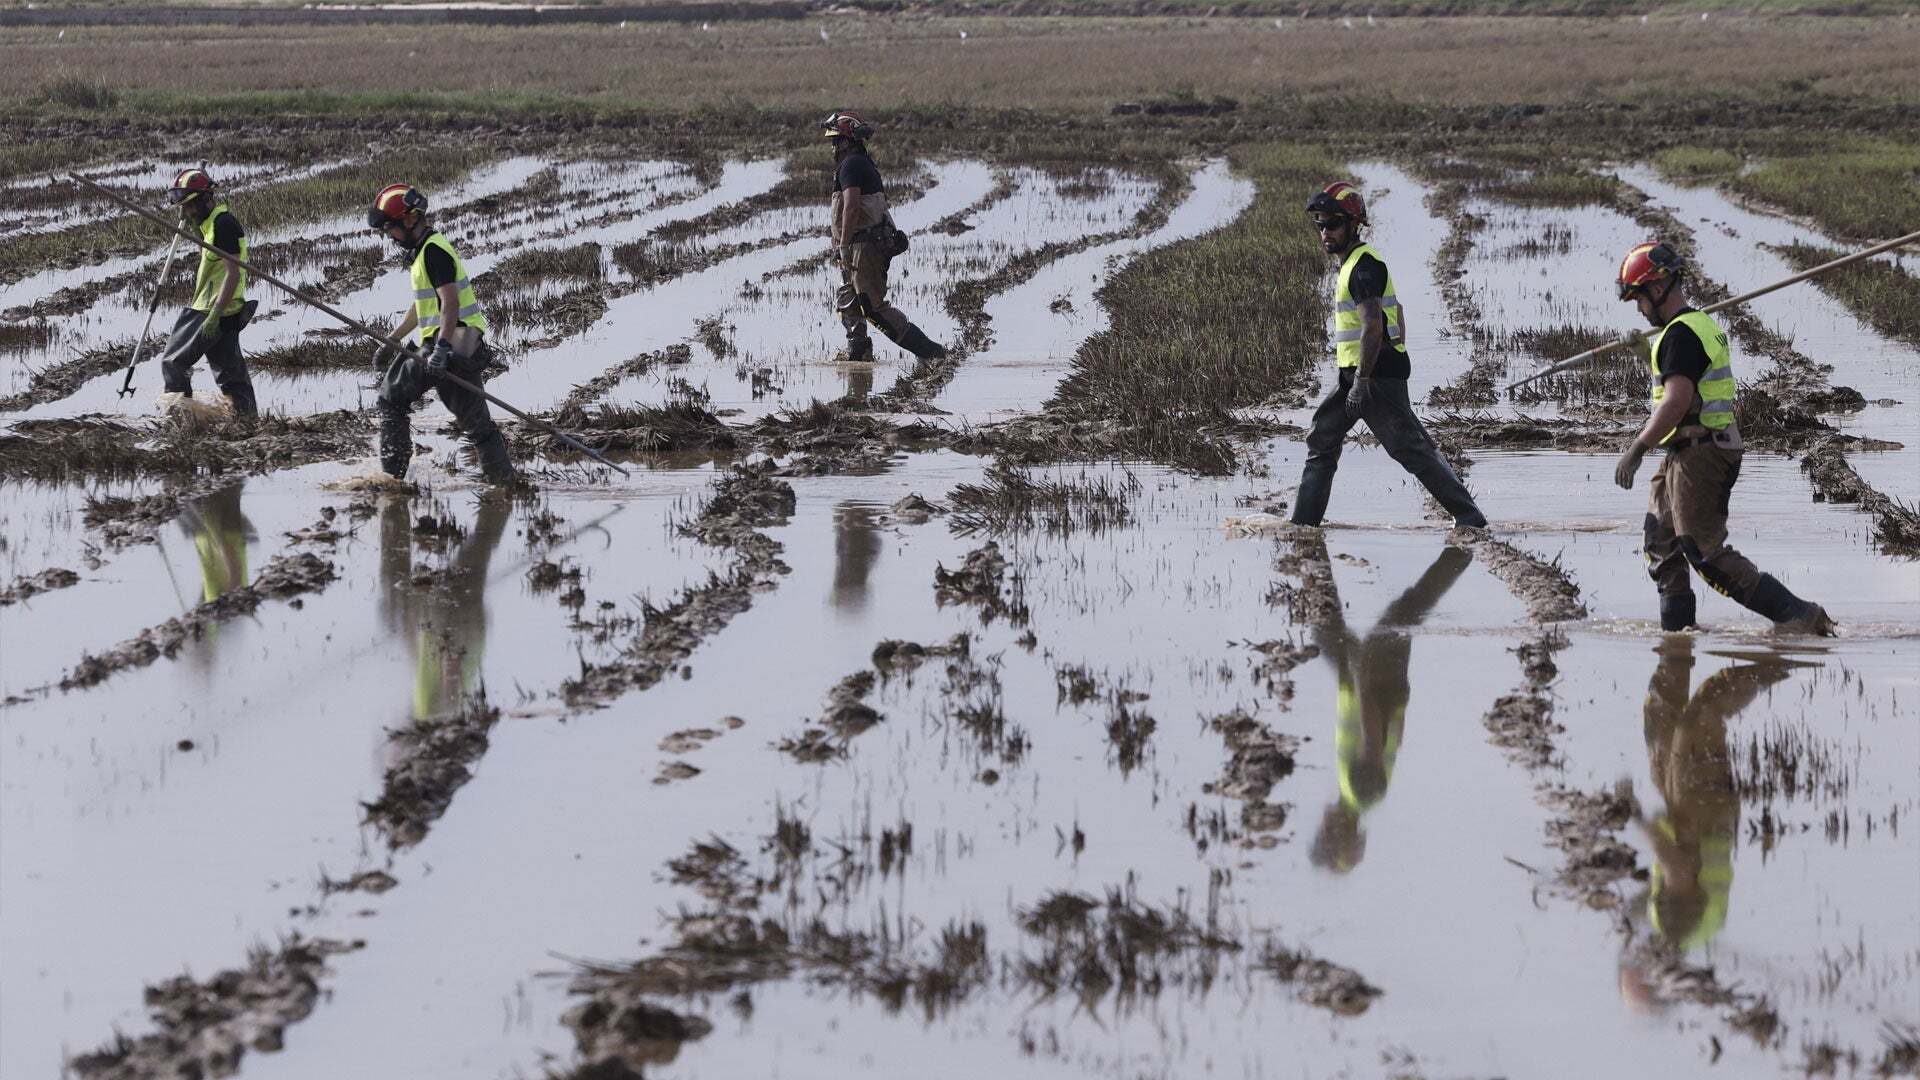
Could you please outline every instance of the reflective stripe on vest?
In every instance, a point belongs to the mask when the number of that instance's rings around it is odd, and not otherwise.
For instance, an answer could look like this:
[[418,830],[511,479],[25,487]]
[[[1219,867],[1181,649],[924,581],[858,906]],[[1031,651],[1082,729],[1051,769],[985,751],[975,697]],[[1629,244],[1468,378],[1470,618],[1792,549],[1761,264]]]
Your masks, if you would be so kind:
[[1335,739],[1337,777],[1343,805],[1356,814],[1365,813],[1384,796],[1384,782],[1390,782],[1404,721],[1404,709],[1396,709],[1393,716],[1389,718],[1383,746],[1378,750],[1383,782],[1383,791],[1362,797],[1354,787],[1352,778],[1353,768],[1368,756],[1361,700],[1352,684],[1343,677],[1338,688],[1337,703],[1338,712]]
[[[1701,898],[1697,921],[1686,921],[1686,925],[1672,925],[1665,901],[1672,886],[1662,864],[1656,859],[1652,868],[1648,911],[1655,930],[1684,951],[1704,946],[1717,936],[1726,923],[1734,875],[1732,835],[1708,834],[1698,841],[1699,869],[1694,879],[1694,886]],[[1671,821],[1664,816],[1655,822],[1656,829],[1673,845],[1681,842]]]
[[[222,256],[202,247],[191,309],[198,311],[210,311],[226,281],[228,265]],[[200,232],[203,243],[214,245],[216,222],[221,215],[230,212],[227,203],[218,203],[200,224]],[[237,281],[232,298],[220,314],[225,316],[235,314],[244,305],[247,280],[246,270],[236,268]],[[239,243],[238,259],[246,260],[248,251],[248,240],[243,234]]]
[[[1690,311],[1680,315],[1661,329],[1651,342],[1650,365],[1652,376],[1651,404],[1657,410],[1664,396],[1664,382],[1658,367],[1659,349],[1666,333],[1674,324],[1683,324],[1691,328],[1701,342],[1709,359],[1709,367],[1697,380],[1699,420],[1702,425],[1715,431],[1725,430],[1733,424],[1736,387],[1727,335],[1708,315],[1698,311]],[[1670,439],[1673,433],[1669,432],[1661,441]]]
[[456,280],[452,283],[458,291],[459,309],[456,322],[485,331],[487,323],[462,260],[441,233],[433,232],[420,246],[411,265],[411,281],[413,286],[418,335],[423,344],[438,333],[443,321],[438,292],[429,279],[425,263],[425,256],[428,248],[437,246],[446,252],[454,264]]
[[[1360,244],[1349,252],[1339,271],[1334,308],[1334,339],[1338,366],[1344,368],[1357,367],[1360,363],[1364,327],[1359,305],[1350,293],[1350,277],[1353,269],[1362,255],[1371,255],[1385,264],[1385,260],[1368,244]],[[1405,353],[1404,334],[1401,327],[1401,310],[1389,269],[1384,295],[1379,300],[1385,320],[1386,341],[1397,351]]]

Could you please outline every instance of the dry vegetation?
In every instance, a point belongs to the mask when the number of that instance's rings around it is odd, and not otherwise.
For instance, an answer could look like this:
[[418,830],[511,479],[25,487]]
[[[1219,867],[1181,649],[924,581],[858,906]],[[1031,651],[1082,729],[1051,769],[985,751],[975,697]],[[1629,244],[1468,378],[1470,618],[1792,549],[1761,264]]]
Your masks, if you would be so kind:
[[[267,93],[201,110],[215,115],[354,110],[373,105],[412,109],[518,106],[534,114],[614,106],[650,111],[696,109],[741,112],[829,109],[857,84],[859,98],[896,110],[1046,108],[1106,112],[1115,102],[1157,95],[1224,96],[1245,104],[1292,95],[1366,95],[1367,107],[1334,112],[1326,121],[1370,127],[1401,125],[1409,117],[1385,103],[1432,102],[1452,106],[1652,100],[1672,84],[1671,40],[1684,27],[1689,73],[1684,96],[1669,107],[1686,117],[1718,95],[1859,95],[1910,102],[1920,98],[1920,25],[1913,20],[1833,18],[1724,18],[1705,25],[1669,19],[1407,18],[1347,30],[1337,18],[1271,19],[887,18],[838,15],[816,19],[716,23],[710,32],[686,23],[576,24],[538,29],[469,26],[433,27],[437,46],[484,63],[420,63],[421,29],[369,34],[364,26],[71,27],[0,30],[0,96],[19,110],[161,109],[183,95],[177,72],[192,70],[195,94]],[[1508,57],[1490,79],[1487,59]]]

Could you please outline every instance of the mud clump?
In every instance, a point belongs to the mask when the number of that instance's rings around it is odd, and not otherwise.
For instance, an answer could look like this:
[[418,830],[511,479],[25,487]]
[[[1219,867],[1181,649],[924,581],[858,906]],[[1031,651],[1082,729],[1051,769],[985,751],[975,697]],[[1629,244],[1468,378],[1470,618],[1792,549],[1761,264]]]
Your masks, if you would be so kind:
[[1286,606],[1293,623],[1317,626],[1337,621],[1340,617],[1340,602],[1323,536],[1316,529],[1289,527],[1281,534],[1284,546],[1276,555],[1273,566],[1278,573],[1296,579],[1297,583],[1279,582],[1270,589],[1266,599],[1270,606]]
[[1030,611],[1024,600],[1024,578],[1016,571],[1008,583],[1007,562],[996,542],[990,541],[985,545],[966,554],[961,566],[954,570],[946,570],[943,563],[936,566],[934,577],[934,592],[937,605],[975,605],[978,609],[981,623],[988,626],[996,618],[1005,618],[1012,626],[1025,626],[1030,619]]
[[31,575],[17,576],[12,584],[0,590],[0,607],[6,607],[29,599],[40,594],[70,587],[78,583],[80,579],[78,572],[63,568],[52,567]]
[[1271,696],[1284,704],[1293,698],[1294,688],[1290,672],[1301,664],[1318,656],[1321,652],[1317,645],[1297,645],[1291,642],[1275,640],[1259,643],[1247,643],[1247,647],[1262,657],[1253,666],[1253,677],[1265,687]]
[[934,645],[923,645],[915,642],[897,639],[884,640],[875,646],[871,662],[883,680],[908,675],[929,659],[940,658],[965,657],[970,652],[971,638],[963,632],[955,635],[945,643]]
[[563,1075],[568,1080],[613,1080],[643,1077],[647,1067],[669,1064],[676,1059],[682,1045],[706,1037],[713,1025],[702,1017],[677,1014],[618,987],[614,987],[562,1015],[562,1022],[574,1032],[581,1066]]
[[1542,769],[1553,765],[1559,755],[1553,738],[1565,729],[1553,720],[1553,702],[1548,689],[1559,673],[1552,654],[1568,646],[1568,639],[1559,630],[1548,630],[1511,650],[1519,657],[1526,682],[1514,692],[1498,698],[1483,720],[1493,743],[1506,751],[1510,759],[1530,769]]
[[190,640],[198,639],[211,627],[232,618],[253,613],[266,599],[286,599],[322,589],[336,577],[333,564],[311,553],[278,556],[248,585],[233,589],[131,639],[99,655],[85,655],[58,685],[66,691],[91,687],[122,670],[149,665],[162,657],[172,658]]
[[364,943],[325,939],[303,940],[296,935],[277,951],[255,950],[245,968],[225,971],[202,983],[184,975],[147,987],[144,1002],[160,1031],[131,1040],[119,1038],[113,1046],[69,1059],[66,1067],[83,1080],[134,1080],[152,1077],[232,1076],[247,1051],[272,1052],[282,1049],[286,1027],[309,1016],[320,996],[319,979],[328,973],[325,960],[332,955],[354,951]]
[[389,732],[388,750],[391,763],[386,770],[379,798],[364,805],[365,821],[383,832],[391,848],[397,850],[417,844],[449,806],[456,792],[472,778],[471,766],[484,754],[489,744],[489,732],[500,718],[499,709],[488,704],[483,692],[469,696],[460,709],[445,716],[420,718],[407,727]]
[[1294,771],[1300,739],[1277,733],[1245,711],[1237,709],[1210,719],[1207,727],[1223,736],[1231,755],[1221,777],[1202,786],[1206,792],[1242,802],[1242,826],[1251,832],[1271,832],[1280,829],[1286,822],[1289,805],[1269,803],[1267,799],[1275,785]]
[[154,542],[156,529],[179,514],[183,501],[173,493],[140,497],[118,496],[89,497],[83,509],[82,520],[87,527],[100,530],[108,546],[118,549],[132,544]]
[[1547,824],[1548,839],[1565,854],[1557,882],[1563,893],[1583,899],[1590,907],[1614,907],[1618,899],[1612,887],[1620,880],[1637,875],[1637,855],[1615,835],[1633,819],[1634,806],[1630,798],[1618,792],[1583,792],[1555,786],[1546,792],[1546,803],[1559,815]]
[[1317,957],[1270,943],[1260,956],[1260,965],[1281,980],[1296,986],[1296,997],[1304,1003],[1347,1016],[1363,1014],[1384,991],[1370,983],[1356,971]]
[[810,726],[798,735],[785,738],[776,743],[776,748],[802,762],[818,763],[844,756],[851,740],[880,723],[885,717],[862,700],[875,688],[877,677],[874,671],[860,671],[844,678],[829,692],[827,705],[814,726]]
[[1530,619],[1539,623],[1583,619],[1589,613],[1580,599],[1579,590],[1557,558],[1549,562],[1478,530],[1456,530],[1451,541],[1468,547],[1493,574],[1507,584],[1511,592],[1526,605]]

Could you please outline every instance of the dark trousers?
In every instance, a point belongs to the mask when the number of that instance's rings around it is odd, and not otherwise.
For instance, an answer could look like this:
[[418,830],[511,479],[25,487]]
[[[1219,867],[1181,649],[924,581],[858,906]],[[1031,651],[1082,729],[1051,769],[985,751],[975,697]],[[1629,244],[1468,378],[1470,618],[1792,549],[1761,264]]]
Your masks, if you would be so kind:
[[1345,437],[1357,421],[1363,420],[1392,458],[1423,485],[1459,525],[1485,527],[1486,521],[1467,488],[1455,475],[1412,410],[1405,379],[1373,378],[1371,395],[1361,418],[1347,417],[1344,400],[1352,383],[1353,369],[1342,369],[1331,393],[1317,407],[1307,442],[1308,453],[1291,521],[1296,524],[1319,525],[1324,517]]
[[222,336],[210,345],[198,333],[207,314],[190,308],[182,311],[174,324],[161,365],[165,390],[191,396],[191,370],[198,360],[205,356],[219,389],[232,400],[235,413],[242,416],[257,416],[257,401],[238,338],[246,320],[238,315],[222,318]]
[[[440,398],[474,448],[484,475],[491,480],[506,480],[512,477],[512,468],[504,438],[492,420],[485,396],[429,374],[423,354],[411,353],[392,361],[382,379],[378,400],[381,417],[381,464],[385,472],[397,478],[405,474],[412,450],[410,407],[431,389],[437,389]],[[492,354],[490,347],[483,344],[470,359],[456,361],[449,370],[475,386],[483,385],[482,373]]]

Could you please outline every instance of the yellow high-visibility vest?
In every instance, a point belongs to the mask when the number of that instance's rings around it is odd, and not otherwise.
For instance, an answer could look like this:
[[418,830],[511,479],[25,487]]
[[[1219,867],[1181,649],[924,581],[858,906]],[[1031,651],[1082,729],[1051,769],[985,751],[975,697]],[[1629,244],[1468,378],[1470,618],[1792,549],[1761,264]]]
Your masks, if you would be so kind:
[[[190,306],[195,311],[210,311],[225,283],[230,268],[223,257],[203,247],[196,277],[195,293]],[[247,275],[246,270],[235,267],[231,271],[237,275],[237,283],[231,300],[219,315],[228,316],[238,312],[245,302]],[[201,239],[208,245],[214,245],[216,220],[223,214],[230,212],[226,202],[218,203],[200,224]],[[242,234],[237,257],[244,261],[248,252],[248,239]]]
[[442,314],[438,292],[429,279],[425,263],[427,249],[438,246],[453,260],[456,276],[454,284],[458,291],[459,308],[456,319],[457,323],[485,331],[487,323],[464,265],[457,253],[443,235],[436,231],[422,243],[413,260],[410,271],[414,295],[418,336],[423,345],[438,333],[442,324]]
[[[1723,431],[1733,423],[1736,388],[1727,335],[1708,315],[1698,311],[1688,311],[1667,324],[1651,341],[1650,366],[1652,375],[1651,404],[1657,410],[1664,396],[1664,381],[1658,367],[1659,348],[1666,333],[1674,324],[1683,324],[1691,328],[1701,342],[1709,359],[1708,369],[1697,380],[1701,424],[1714,431]],[[1672,437],[1672,431],[1661,438],[1662,444]]]
[[[1339,271],[1334,314],[1334,336],[1337,363],[1340,368],[1357,368],[1360,364],[1364,329],[1361,311],[1350,291],[1351,273],[1362,255],[1371,255],[1385,264],[1385,260],[1369,245],[1364,243],[1355,246],[1348,254]],[[1403,354],[1406,350],[1401,321],[1401,310],[1389,269],[1384,295],[1379,299],[1384,316],[1386,340],[1391,347]]]

